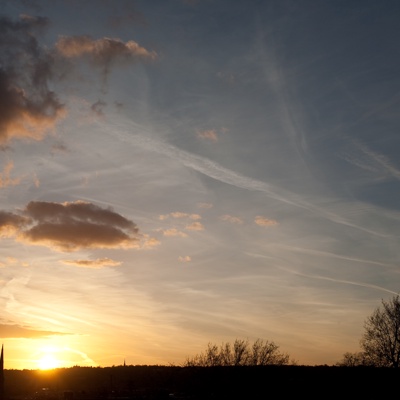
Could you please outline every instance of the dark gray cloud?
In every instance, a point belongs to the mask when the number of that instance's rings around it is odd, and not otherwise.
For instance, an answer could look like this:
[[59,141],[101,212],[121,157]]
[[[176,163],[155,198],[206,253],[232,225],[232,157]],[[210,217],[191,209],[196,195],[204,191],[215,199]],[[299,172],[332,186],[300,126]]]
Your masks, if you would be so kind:
[[54,60],[50,51],[38,44],[37,36],[48,26],[48,19],[40,17],[22,16],[17,22],[5,17],[0,17],[0,144],[4,144],[12,138],[28,138],[38,140],[42,138],[45,133],[54,128],[58,120],[64,116],[65,108],[56,95],[49,87],[49,82],[53,75]]
[[[66,107],[61,101],[56,93],[50,89],[52,84],[62,79],[71,79],[74,65],[78,60],[86,59],[94,66],[99,68],[103,85],[107,80],[108,75],[114,65],[156,59],[156,53],[149,51],[132,40],[125,42],[117,38],[106,38],[94,39],[89,36],[61,36],[53,48],[41,45],[39,41],[40,35],[44,33],[49,23],[48,18],[23,15],[18,21],[5,17],[0,17],[0,148],[4,149],[6,144],[13,138],[25,138],[40,140],[49,132],[54,129],[56,125],[66,114]],[[94,111],[100,114],[103,110],[104,104],[98,102]]]

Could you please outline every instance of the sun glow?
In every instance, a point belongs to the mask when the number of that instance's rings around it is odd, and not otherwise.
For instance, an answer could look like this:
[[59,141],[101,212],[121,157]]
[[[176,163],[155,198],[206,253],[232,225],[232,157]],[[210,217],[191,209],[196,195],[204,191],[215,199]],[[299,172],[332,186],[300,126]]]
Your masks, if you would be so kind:
[[42,349],[42,354],[43,354],[41,358],[37,360],[37,365],[39,369],[43,370],[47,370],[56,368],[60,366],[61,362],[57,359],[56,355],[57,349],[53,348],[44,348],[46,349]]

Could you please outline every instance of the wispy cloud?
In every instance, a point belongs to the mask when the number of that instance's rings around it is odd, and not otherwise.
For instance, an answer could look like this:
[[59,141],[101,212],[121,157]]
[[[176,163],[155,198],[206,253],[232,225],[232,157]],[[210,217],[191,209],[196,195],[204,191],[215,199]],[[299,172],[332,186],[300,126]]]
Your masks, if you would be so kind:
[[211,130],[199,131],[197,133],[197,137],[201,139],[208,140],[214,142],[218,142],[219,138],[217,133],[215,129],[209,129]]
[[301,273],[301,272],[288,269],[286,269],[287,271],[297,275],[302,276],[313,279],[329,281],[349,285],[359,286],[362,287],[374,289],[388,293],[392,294],[397,295],[398,293],[380,286],[372,284],[361,282],[346,280],[319,275],[315,274],[311,274]]
[[37,330],[15,324],[0,324],[0,329],[2,338],[37,338],[50,336],[55,335],[66,335],[62,332],[57,332]]
[[379,175],[380,177],[387,178],[391,177],[400,180],[400,170],[394,166],[390,159],[386,156],[375,151],[374,151],[364,144],[359,141],[353,140],[354,144],[360,153],[359,155],[355,154],[345,154],[344,157],[347,161],[356,166],[367,171],[372,172]]
[[289,205],[307,210],[315,215],[338,224],[350,227],[379,236],[385,236],[385,233],[370,229],[356,223],[337,212],[327,204],[322,201],[322,206],[313,203],[303,196],[272,184],[251,178],[226,168],[222,166],[218,163],[209,159],[186,151],[159,140],[152,139],[150,134],[147,136],[136,132],[143,132],[145,128],[136,124],[131,121],[122,123],[118,122],[104,126],[97,125],[99,129],[103,129],[112,136],[118,138],[123,142],[127,142],[158,153],[166,155],[180,162],[185,166],[216,180],[240,188],[252,191],[262,192],[267,196],[283,203]]
[[192,214],[181,212],[171,212],[171,213],[163,215],[160,215],[159,219],[162,220],[164,220],[170,217],[174,218],[179,219],[187,218],[193,220],[200,220],[201,218],[202,217],[198,214]]
[[0,188],[2,187],[13,186],[17,185],[21,183],[22,178],[11,178],[11,172],[14,166],[13,162],[9,161],[6,165],[3,170],[3,172],[0,172]]
[[257,225],[265,227],[275,226],[278,225],[278,222],[274,220],[261,216],[256,216],[254,221]]
[[65,264],[86,268],[93,268],[98,269],[96,268],[113,267],[118,266],[122,264],[122,262],[113,260],[109,258],[99,258],[101,259],[91,260],[63,260],[61,261]]
[[220,217],[221,220],[236,224],[243,224],[243,220],[240,218],[235,216],[231,216],[231,215],[226,214],[221,216]]
[[200,231],[204,230],[204,228],[203,224],[197,221],[190,224],[186,225],[185,229],[192,231]]
[[187,237],[187,234],[175,228],[170,228],[172,229],[167,229],[162,231],[164,236],[171,237],[177,236],[182,237]]
[[205,209],[211,209],[213,206],[213,204],[209,203],[198,203],[198,205],[196,205],[200,208]]

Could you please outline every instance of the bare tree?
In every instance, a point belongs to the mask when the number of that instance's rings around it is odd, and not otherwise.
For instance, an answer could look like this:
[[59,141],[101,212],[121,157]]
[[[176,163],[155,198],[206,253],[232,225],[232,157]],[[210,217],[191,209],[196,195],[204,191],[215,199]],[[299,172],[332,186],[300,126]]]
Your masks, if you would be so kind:
[[253,344],[252,348],[252,352],[250,357],[252,365],[285,365],[289,363],[289,355],[278,352],[279,346],[272,342],[266,341],[265,343],[262,339],[257,339]]
[[336,364],[337,366],[346,367],[350,367],[369,366],[373,366],[369,358],[367,358],[365,353],[363,352],[358,352],[350,353],[352,352],[347,352],[343,355],[343,359]]
[[289,354],[279,352],[279,346],[272,342],[257,339],[251,346],[248,340],[236,339],[232,345],[229,343],[223,343],[219,348],[217,345],[209,343],[206,351],[186,360],[183,366],[245,366],[268,365],[287,365],[289,362]]
[[233,348],[233,358],[232,363],[234,366],[247,365],[248,365],[249,355],[249,351],[248,347],[249,345],[248,340],[243,340],[237,339],[234,341]]
[[364,353],[364,355],[368,362],[376,366],[389,367],[398,368],[400,359],[400,299],[398,294],[391,299],[387,301],[382,300],[382,307],[378,307],[364,323],[365,332],[360,343]]
[[229,343],[224,343],[226,344],[222,344],[220,348],[220,355],[221,365],[223,366],[227,366],[232,365],[233,362],[232,357],[232,351],[231,344]]

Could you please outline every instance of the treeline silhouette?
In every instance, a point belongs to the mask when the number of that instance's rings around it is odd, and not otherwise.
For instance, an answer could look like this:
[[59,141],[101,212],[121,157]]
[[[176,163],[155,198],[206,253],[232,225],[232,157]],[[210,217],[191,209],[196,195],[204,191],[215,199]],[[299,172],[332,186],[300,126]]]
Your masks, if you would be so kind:
[[289,362],[289,355],[279,351],[279,346],[272,341],[265,341],[259,338],[251,344],[248,340],[236,339],[232,344],[228,342],[224,343],[219,346],[210,342],[205,351],[192,357],[186,359],[183,366],[199,366],[203,367],[218,366],[246,366],[287,365]]
[[400,369],[369,367],[309,366],[280,365],[282,366],[230,366],[220,367],[136,366],[93,367],[80,367],[62,368],[49,371],[29,370],[5,370],[6,399],[13,400],[27,399],[44,400],[98,400],[174,399],[266,399],[278,396],[284,399],[304,396],[309,399],[324,398],[353,398],[376,399],[388,396],[396,389],[400,376]]

